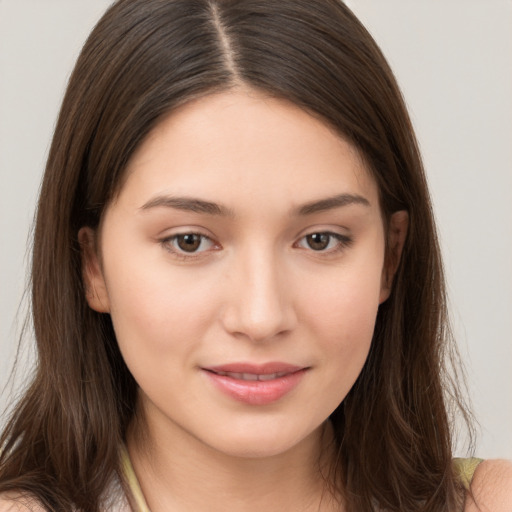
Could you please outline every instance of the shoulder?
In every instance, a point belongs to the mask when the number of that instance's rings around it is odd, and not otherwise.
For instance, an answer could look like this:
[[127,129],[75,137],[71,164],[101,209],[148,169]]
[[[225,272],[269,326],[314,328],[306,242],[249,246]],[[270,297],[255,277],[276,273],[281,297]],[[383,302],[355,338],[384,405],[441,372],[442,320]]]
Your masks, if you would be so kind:
[[46,512],[46,509],[39,505],[33,500],[25,498],[18,494],[12,493],[2,493],[0,496],[0,512]]
[[471,485],[471,492],[466,501],[464,512],[510,512],[512,503],[512,462],[505,460],[485,460],[479,464],[475,472]]

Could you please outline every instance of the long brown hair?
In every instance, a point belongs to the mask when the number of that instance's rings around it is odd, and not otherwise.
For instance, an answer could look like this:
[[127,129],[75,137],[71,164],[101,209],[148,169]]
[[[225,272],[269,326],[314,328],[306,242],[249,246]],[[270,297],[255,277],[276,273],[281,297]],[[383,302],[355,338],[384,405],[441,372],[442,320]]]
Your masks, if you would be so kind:
[[[349,394],[331,416],[336,435],[337,465],[329,477],[331,486],[343,496],[348,511],[455,511],[461,501],[461,491],[452,467],[450,420],[447,408],[445,357],[449,339],[441,261],[425,177],[412,126],[394,76],[375,42],[349,9],[339,0],[119,0],[108,10],[87,40],[69,82],[51,146],[37,210],[32,267],[32,309],[38,356],[34,379],[14,411],[0,440],[0,491],[17,490],[35,497],[50,510],[99,511],[101,497],[112,474],[118,469],[118,448],[135,413],[137,386],[119,352],[109,315],[93,312],[85,302],[77,231],[84,226],[97,227],[105,208],[122,186],[123,172],[133,152],[162,117],[189,100],[241,84],[290,101],[325,121],[359,149],[378,185],[384,218],[398,210],[409,211],[409,232],[390,298],[379,309],[371,350],[363,370]],[[458,388],[452,385],[448,394],[460,405]]]

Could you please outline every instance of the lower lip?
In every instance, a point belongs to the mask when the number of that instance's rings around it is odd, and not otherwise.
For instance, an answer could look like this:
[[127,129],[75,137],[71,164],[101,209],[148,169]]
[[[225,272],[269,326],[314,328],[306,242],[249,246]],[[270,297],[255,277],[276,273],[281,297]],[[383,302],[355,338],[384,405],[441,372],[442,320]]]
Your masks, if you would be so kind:
[[238,401],[251,405],[266,405],[278,401],[294,389],[300,383],[307,369],[303,369],[268,381],[249,381],[220,375],[209,371],[204,371],[212,383],[222,392]]

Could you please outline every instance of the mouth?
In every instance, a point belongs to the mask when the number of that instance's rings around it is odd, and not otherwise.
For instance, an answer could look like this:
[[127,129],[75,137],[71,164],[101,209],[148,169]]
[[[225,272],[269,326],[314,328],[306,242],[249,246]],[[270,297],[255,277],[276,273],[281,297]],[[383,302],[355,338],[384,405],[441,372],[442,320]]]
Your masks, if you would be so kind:
[[309,368],[281,363],[269,363],[262,365],[256,365],[244,363],[235,363],[220,366],[210,367],[202,369],[216,389],[231,398],[249,405],[266,405],[278,401],[297,387]]
[[287,372],[279,372],[266,374],[246,373],[229,372],[219,371],[211,371],[217,375],[224,376],[239,380],[250,381],[268,381],[276,379],[284,376],[290,374]]

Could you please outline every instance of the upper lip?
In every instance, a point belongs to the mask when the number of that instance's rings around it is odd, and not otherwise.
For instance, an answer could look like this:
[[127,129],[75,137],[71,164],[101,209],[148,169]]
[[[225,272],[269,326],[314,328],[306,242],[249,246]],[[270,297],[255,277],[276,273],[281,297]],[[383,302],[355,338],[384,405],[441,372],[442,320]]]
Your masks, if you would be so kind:
[[211,372],[223,374],[241,374],[264,375],[269,375],[273,374],[286,375],[305,369],[305,367],[282,362],[270,362],[262,364],[256,364],[244,362],[236,362],[216,366],[204,367],[203,369]]

